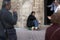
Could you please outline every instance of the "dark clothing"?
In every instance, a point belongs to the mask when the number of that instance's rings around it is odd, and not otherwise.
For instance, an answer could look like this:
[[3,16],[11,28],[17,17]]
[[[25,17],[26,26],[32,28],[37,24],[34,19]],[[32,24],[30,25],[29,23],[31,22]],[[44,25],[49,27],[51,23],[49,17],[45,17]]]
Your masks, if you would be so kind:
[[[58,30],[57,29],[60,28],[60,25],[54,23],[51,27],[47,28],[47,30],[46,30],[46,36],[45,36],[45,40],[60,40],[60,29]],[[52,35],[54,35],[52,36]],[[57,31],[56,30],[57,30]],[[55,32],[56,31],[56,32]],[[55,32],[55,33],[54,32]]]
[[1,23],[1,20],[0,23],[0,40],[5,40],[5,34],[3,26]]
[[8,40],[17,40],[16,30],[13,28],[11,29],[7,29],[7,35],[6,33]]
[[[6,38],[6,35],[9,39],[10,40],[16,40],[16,30],[15,32],[14,25],[16,24],[17,20],[17,13],[15,12],[14,11],[12,16],[12,13],[7,10],[8,9],[3,8],[0,12],[0,20],[1,24],[0,25],[0,29],[1,33],[0,34],[2,33],[2,35],[0,35],[0,36],[5,37],[3,36],[4,34]],[[15,35],[15,37],[12,38],[13,35]],[[11,39],[10,37],[11,35]],[[2,28],[2,31],[1,30]]]
[[31,27],[35,25],[34,24],[33,21],[36,20],[36,17],[32,15],[30,15],[27,20],[27,27]]

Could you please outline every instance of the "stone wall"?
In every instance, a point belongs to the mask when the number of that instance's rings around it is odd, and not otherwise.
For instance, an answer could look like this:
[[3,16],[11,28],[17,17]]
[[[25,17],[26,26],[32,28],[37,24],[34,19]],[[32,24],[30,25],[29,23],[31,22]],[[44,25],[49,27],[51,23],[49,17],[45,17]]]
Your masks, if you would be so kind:
[[36,13],[36,18],[37,16],[38,21],[41,21],[41,25],[45,24],[44,23],[44,0],[34,0],[34,4],[33,9]]
[[17,0],[11,0],[12,7],[12,11],[15,7],[17,9],[18,15],[18,21],[16,26],[19,27],[25,28],[26,26],[27,17],[29,16],[32,10],[33,4],[33,0],[21,0],[15,1]]
[[18,20],[18,25],[16,26],[20,27],[24,27],[22,28],[26,27],[26,24],[27,18],[31,12],[31,11],[35,11],[36,13],[36,19],[37,17],[38,21],[41,21],[41,25],[45,24],[44,23],[44,0],[19,0],[20,4],[19,9],[20,7],[19,15],[20,13],[19,22]]
[[2,1],[4,0],[0,0],[0,10],[2,6]]
[[[15,0],[11,0],[11,4],[12,6],[11,10],[13,10],[15,7],[17,9],[18,19],[17,25],[14,27],[18,26],[16,27],[20,27],[25,28],[26,26],[27,17],[30,15],[31,11],[35,11],[36,13],[36,19],[37,17],[38,21],[41,21],[41,25],[45,24],[44,23],[44,0],[17,0],[19,1]],[[3,0],[0,0],[0,9],[1,7],[2,2],[1,1]]]

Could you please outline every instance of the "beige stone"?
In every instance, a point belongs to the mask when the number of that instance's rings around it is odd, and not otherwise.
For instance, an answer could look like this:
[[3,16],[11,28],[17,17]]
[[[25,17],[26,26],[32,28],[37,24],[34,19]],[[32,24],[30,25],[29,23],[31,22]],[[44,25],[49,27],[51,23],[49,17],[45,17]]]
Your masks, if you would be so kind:
[[[26,27],[26,23],[27,19],[31,12],[31,11],[35,11],[36,13],[36,19],[37,17],[38,21],[41,21],[41,25],[44,25],[44,0],[17,0],[19,1],[15,0],[11,0],[11,8],[12,6],[11,10],[14,10],[12,9],[16,8],[18,16],[18,21],[16,26],[19,27]],[[0,0],[0,7],[1,9],[2,1],[2,0]]]

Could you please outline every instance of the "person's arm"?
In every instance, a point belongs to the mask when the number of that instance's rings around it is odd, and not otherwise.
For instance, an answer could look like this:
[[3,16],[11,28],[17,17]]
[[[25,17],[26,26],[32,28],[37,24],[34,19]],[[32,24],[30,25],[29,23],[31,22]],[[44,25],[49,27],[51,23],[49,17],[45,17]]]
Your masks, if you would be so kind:
[[60,10],[60,6],[58,6],[55,11],[54,13],[56,13]]
[[17,12],[13,12],[13,18],[12,18],[14,22],[15,25],[17,21]]
[[53,3],[49,5],[46,7],[51,7],[55,4]]
[[57,13],[58,9],[58,6],[54,12],[55,13]]

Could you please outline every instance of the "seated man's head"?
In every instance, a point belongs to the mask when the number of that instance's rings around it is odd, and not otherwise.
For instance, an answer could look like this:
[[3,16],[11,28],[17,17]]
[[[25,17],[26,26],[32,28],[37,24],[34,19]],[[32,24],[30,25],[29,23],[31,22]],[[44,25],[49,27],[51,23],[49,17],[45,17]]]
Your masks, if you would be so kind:
[[31,15],[35,15],[35,11],[33,11],[32,10]]

